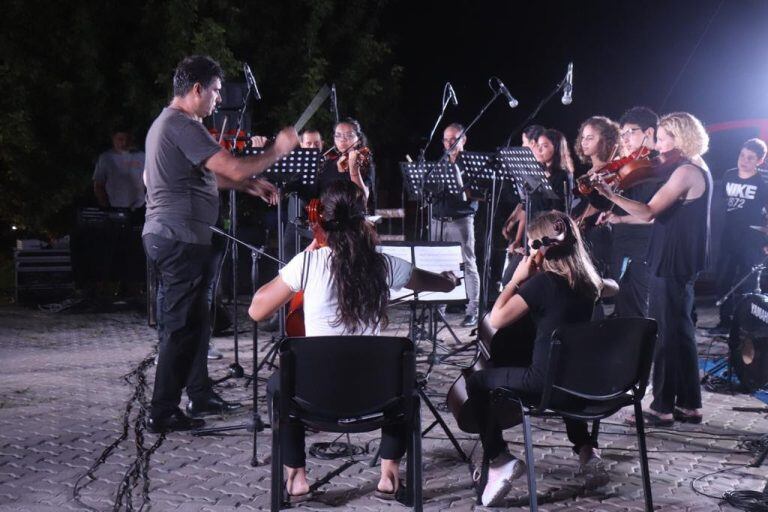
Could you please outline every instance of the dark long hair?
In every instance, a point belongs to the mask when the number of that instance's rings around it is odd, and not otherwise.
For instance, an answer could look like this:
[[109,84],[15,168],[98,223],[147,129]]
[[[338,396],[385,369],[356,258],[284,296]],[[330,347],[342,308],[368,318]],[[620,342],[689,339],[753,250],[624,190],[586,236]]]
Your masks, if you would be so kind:
[[552,144],[555,150],[551,167],[553,169],[561,169],[573,174],[574,170],[573,163],[565,136],[559,131],[555,129],[546,129],[540,136],[546,137]]
[[386,312],[389,291],[388,280],[389,268],[386,258],[376,250],[378,238],[373,228],[365,219],[365,203],[362,191],[353,182],[340,180],[331,184],[322,195],[322,226],[326,232],[327,243],[332,253],[329,263],[333,286],[338,298],[339,310],[334,326],[343,326],[347,333],[354,334],[363,326],[369,326],[373,330],[386,327],[388,320]]

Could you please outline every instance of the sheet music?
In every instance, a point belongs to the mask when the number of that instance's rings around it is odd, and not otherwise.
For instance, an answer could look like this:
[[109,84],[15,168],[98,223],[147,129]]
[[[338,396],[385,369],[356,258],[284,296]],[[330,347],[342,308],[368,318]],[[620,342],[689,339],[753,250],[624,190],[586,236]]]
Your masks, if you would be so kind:
[[[406,245],[381,245],[376,247],[378,251],[388,255],[400,258],[409,262],[409,263],[413,263],[411,247]],[[406,296],[411,300],[415,300],[413,289],[403,288],[397,292],[390,288],[390,302]]]
[[[439,273],[445,271],[451,271],[457,276],[463,277],[463,272],[460,268],[463,261],[460,243],[441,245],[418,245],[414,247],[414,262],[416,266],[424,270]],[[418,297],[420,301],[438,302],[455,301],[467,301],[467,294],[463,278],[459,285],[450,292],[421,292]]]

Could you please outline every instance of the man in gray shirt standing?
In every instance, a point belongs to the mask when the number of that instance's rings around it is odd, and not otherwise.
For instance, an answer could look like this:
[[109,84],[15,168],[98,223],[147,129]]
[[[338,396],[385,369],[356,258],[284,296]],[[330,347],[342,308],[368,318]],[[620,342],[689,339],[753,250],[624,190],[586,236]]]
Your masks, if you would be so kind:
[[[211,237],[210,226],[215,224],[218,212],[218,188],[236,189],[261,198],[271,204],[277,203],[276,188],[257,176],[293,149],[299,143],[296,131],[290,127],[282,130],[269,150],[260,155],[236,158],[219,146],[202,124],[201,120],[211,114],[221,99],[223,73],[218,63],[206,56],[193,56],[183,59],[177,66],[173,80],[173,100],[152,123],[146,138],[146,173],[147,199],[143,241],[149,264],[159,277],[157,324],[160,344],[150,416],[148,426],[151,431],[160,432],[195,429],[204,425],[204,421],[193,417],[208,414],[220,414],[239,408],[240,404],[225,401],[212,390],[207,370],[207,352],[210,329],[207,292]],[[179,408],[182,388],[187,390],[189,418]]]

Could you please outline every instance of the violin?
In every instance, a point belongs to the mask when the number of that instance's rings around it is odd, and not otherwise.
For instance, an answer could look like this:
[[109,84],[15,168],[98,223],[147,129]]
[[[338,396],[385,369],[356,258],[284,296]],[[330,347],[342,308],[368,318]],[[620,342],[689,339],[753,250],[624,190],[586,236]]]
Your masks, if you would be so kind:
[[[285,321],[286,335],[292,337],[305,336],[305,329],[303,307],[304,291],[302,290],[294,295],[289,304],[289,311]],[[322,226],[323,217],[322,212],[322,204],[319,198],[315,198],[310,200],[305,209],[307,213],[309,225],[312,230],[314,237],[320,247],[327,245],[327,240],[326,233]]]
[[324,155],[327,161],[337,161],[342,173],[343,172],[349,173],[349,160],[348,153],[353,150],[358,150],[357,162],[359,163],[361,173],[367,173],[370,168],[372,160],[372,153],[369,147],[363,146],[361,142],[358,142],[347,150],[342,152],[335,146],[329,149]]
[[233,147],[233,143],[237,151],[243,151],[250,139],[244,130],[240,130],[235,138],[235,130],[233,129],[227,130],[221,133],[215,128],[209,129],[209,133],[216,139],[220,146],[229,151],[231,151]]
[[577,179],[577,187],[580,193],[585,196],[588,195],[594,191],[594,185],[601,177],[606,183],[610,183],[615,179],[619,178],[619,171],[628,166],[625,174],[636,168],[642,167],[648,165],[651,149],[643,145],[642,147],[629,155],[609,162],[599,169],[593,172],[582,176]]

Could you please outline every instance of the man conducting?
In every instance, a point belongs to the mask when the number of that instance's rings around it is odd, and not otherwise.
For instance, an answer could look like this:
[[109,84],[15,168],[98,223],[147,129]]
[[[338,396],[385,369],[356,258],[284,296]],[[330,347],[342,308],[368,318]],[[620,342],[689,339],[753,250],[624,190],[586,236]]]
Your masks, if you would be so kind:
[[210,328],[206,290],[208,281],[211,235],[210,226],[215,224],[218,213],[218,188],[235,189],[260,197],[271,204],[277,203],[276,188],[257,176],[293,149],[299,141],[294,128],[285,128],[278,135],[273,146],[263,154],[237,159],[218,145],[202,124],[202,119],[211,114],[221,99],[223,72],[218,63],[206,56],[192,56],[184,59],[177,66],[173,80],[173,99],[154,121],[146,137],[146,164],[147,208],[142,240],[150,264],[159,276],[158,305],[158,330],[160,346],[148,428],[154,432],[186,430],[202,427],[205,421],[186,416],[179,408],[182,389],[186,388],[190,401],[186,408],[191,416],[224,413],[239,408],[240,404],[225,401],[212,390],[207,370],[207,347]]

